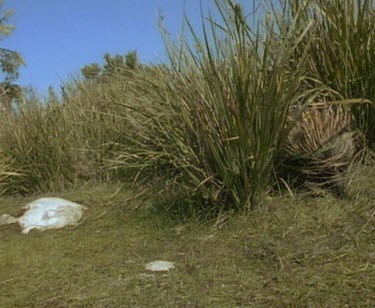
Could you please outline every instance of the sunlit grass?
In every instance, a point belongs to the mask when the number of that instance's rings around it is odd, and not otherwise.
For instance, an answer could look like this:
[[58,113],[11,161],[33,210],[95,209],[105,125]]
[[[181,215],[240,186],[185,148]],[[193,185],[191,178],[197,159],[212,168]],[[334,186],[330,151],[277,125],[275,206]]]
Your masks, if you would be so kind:
[[[374,142],[374,94],[373,1],[282,1],[280,6],[271,7],[255,26],[238,4],[230,0],[216,0],[217,10],[202,20],[203,36],[186,21],[187,32],[178,43],[167,41],[168,64],[144,67],[131,73],[107,76],[101,80],[72,80],[64,85],[64,96],[59,98],[52,95],[45,101],[31,97],[12,114],[0,114],[0,192],[9,195],[0,199],[0,214],[19,215],[23,205],[39,196],[59,196],[88,206],[80,225],[23,235],[16,225],[0,226],[0,306],[16,307],[299,307],[308,305],[316,307],[371,307],[375,301],[374,211],[375,201],[373,156],[369,150],[361,165],[353,160],[352,151],[364,149],[351,137],[357,134],[347,107],[351,107],[370,147]],[[297,192],[291,178],[278,179],[295,170],[297,160],[303,158],[309,162],[316,157],[317,168],[302,163],[298,171],[322,180],[322,172],[343,169],[349,183],[346,198],[338,199],[325,191],[319,193]],[[147,262],[166,259],[176,263],[176,269],[167,273],[151,273],[144,268]],[[334,154],[323,161],[319,155],[330,151]],[[318,110],[311,106],[325,106]]]
[[[82,222],[77,226],[43,232],[33,231],[28,235],[21,235],[19,226],[0,226],[0,263],[2,267],[0,274],[0,301],[4,307],[103,307],[107,306],[174,307],[190,305],[202,307],[302,306],[306,305],[338,307],[347,305],[351,307],[370,306],[375,300],[373,290],[375,286],[374,263],[374,192],[373,188],[374,170],[367,168],[362,169],[351,187],[349,200],[338,200],[329,195],[324,198],[299,197],[294,199],[287,197],[270,199],[249,215],[236,215],[228,219],[223,216],[212,223],[199,223],[193,219],[181,220],[169,219],[169,215],[156,215],[151,206],[159,200],[159,194],[134,199],[127,186],[117,193],[118,187],[107,187],[81,191],[70,191],[57,195],[88,206]],[[17,214],[21,207],[33,198],[0,198],[0,213]],[[164,259],[176,263],[176,269],[167,273],[153,273],[144,269],[147,262]]]
[[288,66],[303,35],[295,36],[300,33],[299,22],[303,11],[296,17],[285,41],[278,40],[275,35],[279,26],[272,18],[264,17],[265,26],[260,25],[255,34],[249,26],[245,13],[240,6],[231,1],[215,1],[220,19],[203,22],[203,39],[199,38],[187,21],[193,42],[183,42],[179,45],[166,43],[170,58],[170,69],[158,69],[152,78],[134,79],[134,88],[140,95],[133,104],[123,106],[133,111],[133,125],[129,148],[121,153],[111,164],[116,167],[121,166],[139,171],[138,177],[141,181],[154,175],[165,176],[174,189],[179,189],[210,211],[250,208],[259,202],[272,184],[275,160],[283,145],[290,128],[286,124],[290,107],[307,99],[315,91],[305,92],[300,90],[303,79],[304,55],[299,58],[292,72]]
[[127,96],[126,85],[113,83],[108,85],[85,84],[79,81],[73,81],[65,85],[69,89],[69,94],[64,100],[56,98],[54,100],[44,101],[36,97],[32,96],[12,114],[3,114],[0,124],[0,151],[3,158],[0,164],[8,173],[6,177],[0,177],[1,184],[8,193],[17,193],[28,194],[40,191],[59,191],[86,183],[97,183],[115,178],[116,174],[105,169],[103,163],[104,157],[109,158],[111,149],[116,148],[116,143],[121,141],[121,135],[125,129],[126,123],[124,116],[113,107],[115,102]]
[[172,193],[203,211],[217,214],[226,210],[247,209],[261,203],[263,197],[276,187],[282,160],[280,155],[290,144],[290,133],[298,122],[306,106],[319,101],[327,93],[342,103],[351,105],[359,126],[367,136],[368,146],[372,144],[373,107],[372,30],[370,23],[373,13],[373,1],[348,2],[344,5],[339,1],[328,2],[320,1],[282,1],[280,5],[258,11],[259,17],[250,16],[235,0],[216,0],[216,12],[208,12],[202,20],[202,31],[194,29],[187,19],[186,31],[177,44],[164,35],[170,62],[164,65],[143,67],[129,74],[119,73],[100,80],[73,81],[65,83],[63,98],[50,97],[47,103],[32,97],[13,115],[2,117],[0,125],[1,176],[2,191],[26,194],[39,191],[58,191],[85,183],[99,183],[105,181],[132,181],[142,183],[155,179],[164,181],[166,194]]

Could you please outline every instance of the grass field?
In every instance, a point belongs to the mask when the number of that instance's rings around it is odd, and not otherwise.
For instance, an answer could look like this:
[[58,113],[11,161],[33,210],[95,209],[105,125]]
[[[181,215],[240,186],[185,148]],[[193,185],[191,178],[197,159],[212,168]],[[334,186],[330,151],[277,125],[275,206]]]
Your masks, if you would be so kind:
[[[160,24],[169,60],[163,65],[126,65],[126,57],[115,56],[121,63],[108,71],[104,64],[98,77],[67,81],[61,98],[51,90],[46,99],[39,99],[31,91],[17,108],[0,113],[0,214],[18,215],[25,204],[39,197],[56,196],[83,204],[88,208],[80,224],[60,229],[22,235],[17,225],[0,226],[0,307],[339,307],[375,307],[375,166],[370,154],[375,148],[375,31],[373,26],[375,1],[336,0],[326,1],[284,0],[279,10],[271,7],[253,18],[235,0],[215,0],[216,10],[204,19],[200,30],[185,22],[187,32],[175,43]],[[175,261],[176,268],[168,272],[156,273],[147,271],[144,265],[153,260]],[[318,185],[338,192],[342,199],[315,189]],[[348,167],[350,176],[348,198],[342,188]],[[298,188],[311,189],[304,193]]]
[[[249,215],[240,215],[211,222],[172,219],[165,214],[156,213],[152,205],[158,197],[132,199],[132,194],[124,187],[116,193],[117,187],[106,187],[63,193],[58,196],[82,203],[88,207],[81,225],[43,232],[34,231],[27,235],[21,235],[19,226],[0,226],[0,307],[372,307],[375,301],[375,230],[374,226],[375,210],[374,169],[363,168],[353,182],[349,200],[338,200],[328,195],[324,197],[296,196],[269,198],[267,203],[255,210]],[[16,214],[22,205],[36,197],[23,198],[1,198],[0,203],[0,213]],[[176,262],[176,268],[166,273],[156,273],[145,271],[145,264],[154,260],[167,260]]]

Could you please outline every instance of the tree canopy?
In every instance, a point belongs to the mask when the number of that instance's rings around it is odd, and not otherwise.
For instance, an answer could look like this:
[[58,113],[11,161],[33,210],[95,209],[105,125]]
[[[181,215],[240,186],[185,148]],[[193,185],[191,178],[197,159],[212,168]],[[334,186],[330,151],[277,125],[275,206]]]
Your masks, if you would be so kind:
[[[3,74],[3,81],[9,83],[14,82],[18,77],[18,71],[20,66],[24,64],[24,61],[19,53],[15,51],[0,47],[0,69]],[[0,41],[4,39],[5,37],[10,35],[14,29],[14,26],[7,24],[9,17],[13,14],[13,10],[4,10],[3,1],[4,0],[0,0]]]
[[107,52],[104,56],[104,64],[100,65],[97,63],[93,63],[85,66],[81,68],[81,72],[83,76],[86,80],[108,80],[108,76],[109,77],[116,75],[128,75],[130,72],[142,67],[141,66],[138,61],[137,51],[131,51],[124,55],[118,55],[120,54],[112,55]]
[[[2,74],[0,82],[0,109],[8,111],[12,111],[12,103],[14,99],[20,100],[22,96],[22,88],[13,82],[18,78],[18,70],[20,66],[24,64],[24,62],[21,56],[18,52],[4,48],[0,47],[0,71]],[[4,10],[4,4],[3,0],[0,0],[0,41],[11,34],[15,27],[7,23],[9,18],[13,14],[13,10]]]

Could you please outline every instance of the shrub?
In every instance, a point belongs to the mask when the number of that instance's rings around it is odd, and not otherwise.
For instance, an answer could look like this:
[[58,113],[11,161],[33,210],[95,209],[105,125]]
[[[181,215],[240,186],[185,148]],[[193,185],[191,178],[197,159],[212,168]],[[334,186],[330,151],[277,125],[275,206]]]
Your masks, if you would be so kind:
[[144,182],[155,176],[164,178],[166,189],[181,191],[210,211],[235,210],[251,207],[259,202],[272,183],[275,160],[284,144],[291,126],[285,125],[290,107],[306,100],[314,91],[301,91],[305,56],[300,56],[291,72],[289,64],[304,33],[299,26],[303,10],[295,16],[283,40],[279,40],[280,25],[273,19],[265,17],[263,26],[259,23],[257,31],[253,32],[241,6],[229,0],[215,1],[220,20],[216,22],[210,13],[208,22],[203,22],[203,39],[199,39],[187,20],[193,40],[190,44],[185,39],[181,45],[167,43],[167,50],[170,57],[170,64],[155,70],[153,74],[134,79],[132,88],[139,96],[134,102],[123,106],[132,111],[129,121],[132,125],[132,135],[127,137],[127,149],[118,154],[117,159],[110,161],[112,167],[123,167],[136,170],[136,179]]

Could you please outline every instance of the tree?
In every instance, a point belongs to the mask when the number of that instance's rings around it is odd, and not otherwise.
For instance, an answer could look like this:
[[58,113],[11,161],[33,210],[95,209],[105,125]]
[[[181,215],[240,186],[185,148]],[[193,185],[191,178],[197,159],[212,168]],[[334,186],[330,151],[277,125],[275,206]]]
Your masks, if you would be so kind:
[[126,66],[132,70],[133,70],[137,69],[139,65],[138,60],[137,52],[135,51],[130,51],[132,52],[128,52],[125,56],[125,60]]
[[81,72],[84,78],[88,80],[93,80],[97,79],[100,75],[102,70],[98,63],[93,63],[88,65],[87,65],[82,68],[81,67]]
[[127,54],[123,56],[118,54],[113,56],[107,53],[104,56],[105,63],[103,67],[104,68],[104,72],[108,74],[117,73],[122,73],[126,74],[131,70],[136,70],[139,66],[138,60],[137,53],[136,51],[132,51],[127,53]]
[[[0,47],[0,68],[5,76],[5,80],[4,81],[9,83],[15,81],[18,77],[18,70],[20,66],[24,64],[24,61],[20,55],[20,54],[14,51]],[[3,0],[0,0],[0,40],[7,36],[11,34],[14,29],[14,26],[6,24],[9,18],[13,14],[13,10],[9,10],[3,11]]]
[[95,63],[89,64],[82,67],[81,70],[82,75],[86,81],[106,82],[110,82],[114,76],[131,76],[133,71],[144,68],[144,65],[139,64],[138,60],[137,51],[131,51],[124,55],[120,55],[118,54],[112,55],[107,52],[104,56],[104,64],[102,65]]
[[126,68],[126,64],[125,57],[124,57],[120,55],[116,55],[112,56],[108,53],[107,52],[104,56],[105,63],[103,67],[105,72],[105,73],[109,74],[118,73],[125,69]]
[[[22,96],[22,92],[21,88],[17,85],[12,83],[18,78],[18,70],[20,66],[24,64],[24,62],[20,54],[14,51],[0,47],[0,69],[4,76],[3,80],[0,84],[0,102],[3,108],[7,110],[11,110],[11,106],[13,99],[18,99]],[[13,14],[12,10],[3,11],[3,2],[4,1],[0,0],[0,40],[7,36],[11,34],[14,29],[14,26],[6,24],[9,18]]]

